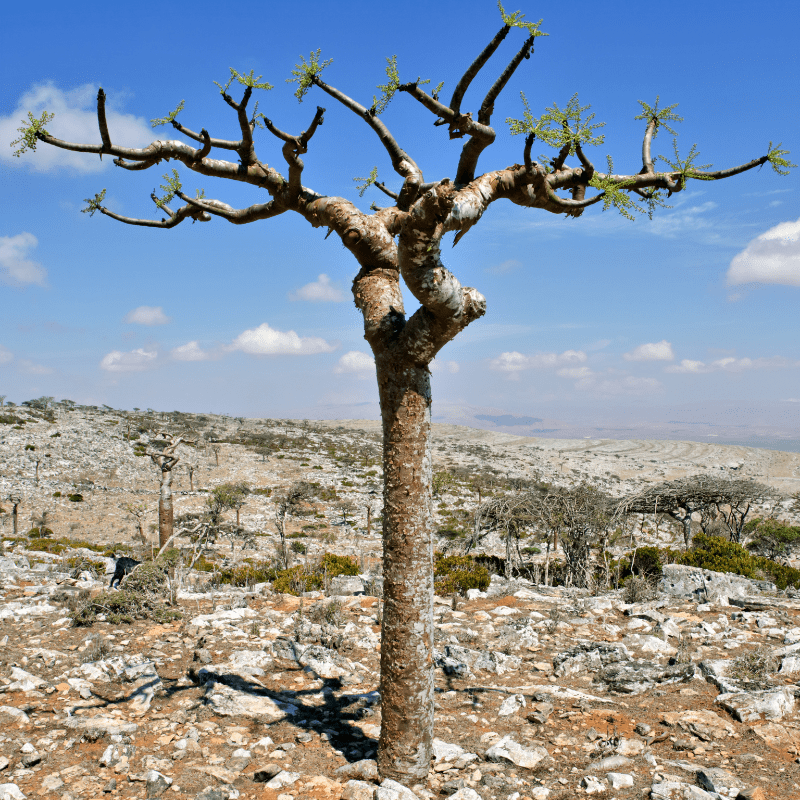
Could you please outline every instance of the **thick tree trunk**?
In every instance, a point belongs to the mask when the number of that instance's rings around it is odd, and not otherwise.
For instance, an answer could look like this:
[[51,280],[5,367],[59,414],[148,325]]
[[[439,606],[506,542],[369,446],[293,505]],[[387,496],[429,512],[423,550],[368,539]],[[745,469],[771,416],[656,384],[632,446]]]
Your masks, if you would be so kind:
[[173,510],[171,486],[172,476],[171,470],[162,470],[161,477],[159,504],[159,548],[163,547],[172,535],[173,531]]
[[376,359],[383,425],[384,471],[383,555],[384,595],[380,682],[382,722],[378,759],[380,775],[407,784],[426,781],[431,764],[434,704],[433,651],[433,552],[431,496],[430,393],[430,374],[426,367],[398,361],[391,353]]

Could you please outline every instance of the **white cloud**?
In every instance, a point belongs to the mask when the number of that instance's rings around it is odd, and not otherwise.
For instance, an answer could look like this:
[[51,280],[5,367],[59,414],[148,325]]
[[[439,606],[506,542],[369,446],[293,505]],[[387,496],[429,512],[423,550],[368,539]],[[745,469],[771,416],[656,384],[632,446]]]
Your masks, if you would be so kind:
[[373,357],[365,353],[358,351],[349,351],[340,358],[334,371],[339,374],[348,373],[354,373],[365,378],[375,375],[375,365]]
[[20,369],[24,372],[33,375],[48,375],[53,373],[53,369],[49,367],[35,363],[29,360],[20,360],[18,363]]
[[12,353],[6,348],[2,345],[0,345],[0,363],[7,363],[11,361],[14,357]]
[[148,351],[141,348],[135,350],[126,352],[116,351],[112,351],[105,355],[100,363],[100,367],[106,371],[115,372],[120,372],[143,371],[153,364],[157,356],[157,351]]
[[630,361],[650,361],[655,360],[672,361],[675,357],[671,344],[664,339],[659,342],[653,343],[645,343],[640,345],[629,352],[622,355],[624,359]]
[[566,367],[558,370],[557,373],[560,377],[566,377],[574,379],[582,379],[590,377],[593,373],[589,367],[584,366],[582,367]]
[[346,299],[344,293],[336,286],[332,284],[329,277],[325,274],[320,274],[315,282],[306,284],[295,292],[289,294],[289,299],[297,301],[318,302],[342,302]]
[[200,347],[198,341],[195,340],[171,350],[171,355],[173,359],[184,361],[201,361],[210,359],[211,355],[207,351],[203,351]]
[[539,353],[529,356],[514,351],[502,353],[490,362],[490,368],[510,373],[517,373],[522,370],[533,368],[552,368],[584,362],[588,359],[584,351],[568,350],[560,354],[554,353]]
[[240,351],[253,355],[273,355],[278,354],[305,355],[330,352],[336,349],[336,345],[327,342],[323,339],[318,337],[301,337],[294,331],[282,332],[271,328],[266,322],[256,328],[247,330],[240,334],[227,349]]
[[129,312],[124,319],[124,322],[149,326],[163,325],[170,322],[171,318],[165,315],[162,307],[141,306]]
[[518,259],[509,259],[486,269],[487,273],[498,275],[508,274],[520,268],[522,264]]
[[800,367],[800,361],[792,361],[780,356],[766,358],[764,357],[755,359],[727,357],[707,363],[701,361],[685,359],[677,365],[672,365],[666,368],[664,372],[677,373],[700,374],[719,371],[736,372],[752,369],[780,369]]
[[764,283],[800,286],[800,218],[796,221],[781,223],[768,230],[749,243],[745,249],[734,257],[727,272],[727,281],[729,285],[749,283]]
[[[28,152],[17,158],[12,155],[19,146],[10,146],[19,136],[18,128],[27,123],[27,111],[39,118],[45,110],[55,115],[45,128],[55,137],[73,142],[96,144],[101,143],[96,114],[97,87],[89,83],[66,92],[50,83],[35,85],[21,97],[17,106],[8,116],[0,117],[0,160],[13,165],[27,165],[40,173],[68,166],[83,173],[98,172],[112,166],[112,158],[108,156],[101,160],[97,154],[75,153],[38,142],[36,152]],[[144,147],[157,138],[148,123],[141,117],[121,113],[114,108],[114,93],[107,100],[106,115],[111,141],[127,147]]]
[[[708,201],[686,208],[680,207],[680,203],[676,202],[674,211],[655,216],[649,224],[643,226],[643,230],[653,234],[672,238],[678,235],[685,235],[692,231],[697,231],[710,228],[712,224],[706,214],[717,207],[717,202]],[[694,199],[697,194],[684,197],[683,201]]]
[[0,282],[16,286],[21,286],[27,284],[46,285],[47,272],[38,262],[32,261],[27,258],[28,251],[39,245],[36,236],[26,232],[13,236],[0,236]]
[[434,359],[430,364],[430,371],[433,373],[446,371],[452,374],[459,372],[460,366],[456,361],[438,361]]

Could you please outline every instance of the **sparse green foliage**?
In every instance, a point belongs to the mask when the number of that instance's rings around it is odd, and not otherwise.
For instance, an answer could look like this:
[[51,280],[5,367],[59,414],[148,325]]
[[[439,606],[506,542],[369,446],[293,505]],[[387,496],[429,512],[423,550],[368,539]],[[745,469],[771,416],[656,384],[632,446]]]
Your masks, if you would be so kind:
[[303,98],[310,88],[314,80],[322,71],[325,68],[332,63],[333,59],[329,59],[320,63],[321,52],[321,48],[310,53],[309,62],[306,62],[304,56],[300,56],[302,63],[295,66],[291,73],[293,77],[285,80],[288,83],[297,83],[298,87],[294,94],[301,103]]
[[800,526],[791,526],[774,519],[755,519],[745,525],[742,533],[749,534],[752,538],[747,543],[748,550],[773,560],[788,558],[800,545]]
[[692,145],[686,159],[681,159],[679,153],[677,145],[677,138],[673,138],[673,147],[675,160],[673,161],[663,156],[657,157],[666,162],[670,167],[672,172],[679,174],[680,186],[684,189],[687,178],[692,178],[700,180],[710,180],[710,177],[698,173],[698,170],[707,170],[712,166],[711,164],[697,165],[694,162],[699,155],[696,144]]
[[613,170],[613,161],[611,155],[607,156],[608,172],[605,176],[596,172],[590,180],[589,185],[600,190],[604,193],[603,200],[603,211],[607,210],[611,206],[615,207],[621,215],[630,220],[636,219],[632,212],[637,211],[641,212],[644,210],[624,191],[625,187],[631,185],[633,181],[622,181],[614,179]]
[[671,111],[679,105],[677,103],[666,107],[663,110],[658,108],[660,96],[657,96],[655,106],[651,106],[645,102],[640,100],[636,101],[642,106],[642,113],[636,116],[634,120],[646,120],[654,123],[653,134],[654,139],[657,135],[659,127],[662,126],[675,137],[678,133],[670,127],[666,122],[682,122],[683,118]]
[[[373,95],[373,104],[370,110],[376,116],[381,114],[386,108],[391,101],[399,87],[400,83],[397,67],[397,56],[395,55],[387,58],[386,74],[388,79],[385,85],[378,85],[377,88],[381,90],[382,94],[380,100]],[[418,83],[429,83],[429,80],[422,81],[418,78]]]
[[35,152],[39,134],[52,135],[44,128],[55,116],[47,111],[43,111],[41,118],[35,118],[31,112],[27,112],[29,124],[24,125],[17,129],[22,135],[11,143],[12,147],[20,143],[20,147],[12,153],[15,157],[19,157],[28,150]]
[[364,183],[356,186],[359,192],[359,196],[363,196],[367,189],[372,185],[376,183],[378,175],[378,168],[376,166],[372,168],[368,177],[357,177],[352,179],[355,181],[363,181]]
[[438,101],[439,95],[444,85],[444,81],[441,81],[435,88],[432,94],[432,97]]
[[181,191],[182,185],[179,179],[179,175],[177,170],[173,168],[171,177],[167,172],[163,177],[166,183],[159,186],[165,193],[163,197],[155,199],[156,204],[159,208],[163,208],[171,202],[177,192]]
[[263,76],[254,77],[254,70],[251,69],[249,75],[240,74],[233,68],[229,68],[231,73],[229,80],[224,87],[218,82],[214,82],[220,89],[221,94],[226,95],[228,89],[234,80],[241,84],[252,89],[259,89],[270,90],[275,87],[266,82],[260,84],[259,82]]
[[781,175],[788,175],[791,168],[796,168],[798,165],[788,161],[784,156],[788,155],[790,151],[781,149],[781,143],[773,147],[773,143],[770,141],[767,156],[769,162],[775,172]]
[[539,26],[542,24],[543,18],[536,23],[524,22],[524,15],[521,11],[517,11],[511,14],[506,13],[500,1],[498,0],[498,7],[504,24],[510,27],[516,27],[526,29],[530,36],[537,37],[550,35],[539,30]]
[[162,125],[170,124],[175,120],[177,116],[183,109],[185,104],[185,100],[181,100],[177,107],[173,111],[168,113],[165,117],[153,119],[151,121],[151,127],[155,128]]
[[592,133],[597,129],[603,127],[605,123],[591,123],[595,116],[592,112],[585,120],[582,115],[592,106],[580,106],[576,92],[563,110],[554,103],[541,118],[534,118],[525,95],[521,93],[524,109],[523,119],[506,118],[506,122],[509,126],[512,135],[533,133],[540,140],[557,149],[569,145],[569,155],[575,155],[575,144],[588,145],[601,145],[604,141],[604,136]]
[[88,198],[83,201],[89,205],[80,211],[83,213],[89,213],[91,217],[96,211],[100,210],[106,193],[105,187],[101,192],[97,193],[94,198]]
[[490,585],[490,578],[488,570],[483,566],[477,563],[473,557],[466,555],[456,555],[443,557],[438,553],[434,565],[434,584],[436,593],[442,596],[446,596],[458,593],[464,595],[468,589],[475,588],[483,591]]

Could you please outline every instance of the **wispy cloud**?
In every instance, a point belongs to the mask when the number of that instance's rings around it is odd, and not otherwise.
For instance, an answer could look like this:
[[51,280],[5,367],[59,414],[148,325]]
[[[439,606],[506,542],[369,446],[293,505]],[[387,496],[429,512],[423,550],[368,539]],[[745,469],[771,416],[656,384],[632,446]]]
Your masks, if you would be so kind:
[[752,369],[783,369],[800,367],[800,361],[793,361],[780,356],[756,359],[727,357],[707,363],[697,360],[684,359],[678,364],[666,367],[665,372],[672,373],[695,374],[701,374],[720,371],[733,372],[740,372]]
[[184,345],[173,348],[170,353],[173,359],[181,361],[200,361],[209,360],[213,356],[207,351],[203,351],[200,347],[198,341],[194,340]]
[[357,375],[362,378],[370,377],[375,375],[375,365],[373,357],[360,351],[349,351],[340,358],[334,370],[338,374],[352,373]]
[[12,352],[0,344],[0,363],[7,363],[13,360],[14,357]]
[[284,332],[271,328],[268,323],[263,323],[257,328],[246,330],[237,337],[227,349],[240,351],[252,355],[277,355],[281,354],[298,355],[306,355],[330,352],[336,349],[337,345],[329,343],[320,337],[301,337],[293,330]]
[[729,285],[752,283],[762,283],[800,286],[800,219],[781,223],[768,230],[749,243],[745,249],[734,257],[727,272],[727,281]]
[[28,374],[35,375],[49,375],[53,373],[53,369],[44,365],[38,364],[32,361],[25,359],[18,360],[18,366],[20,370]]
[[575,388],[584,391],[590,391],[595,394],[608,396],[625,395],[638,395],[653,394],[662,388],[661,382],[656,379],[631,376],[600,376],[594,374],[576,382]]
[[516,259],[509,259],[490,267],[485,270],[488,274],[501,275],[508,274],[517,270],[522,267],[522,262]]
[[662,340],[659,342],[642,344],[627,353],[623,354],[623,358],[628,361],[650,361],[659,360],[670,361],[674,360],[675,356],[670,342],[666,340]]
[[[21,97],[17,106],[8,116],[0,117],[0,161],[16,166],[27,166],[39,172],[46,172],[62,168],[70,168],[85,173],[95,173],[111,167],[113,161],[109,156],[102,160],[95,155],[68,151],[43,144],[38,145],[35,152],[28,152],[17,158],[12,155],[16,147],[12,148],[10,143],[19,137],[18,127],[27,124],[27,111],[39,118],[45,110],[55,115],[46,128],[53,136],[72,142],[93,143],[98,141],[96,106],[97,86],[90,83],[65,92],[49,82],[35,85]],[[143,118],[121,113],[114,108],[114,94],[110,92],[105,115],[115,140],[129,147],[144,147],[156,138],[150,126]]]
[[432,373],[441,372],[448,372],[452,374],[459,372],[461,366],[455,361],[449,360],[437,361],[435,358],[430,364],[430,370]]
[[0,283],[15,286],[22,286],[28,284],[46,286],[47,271],[39,263],[31,260],[27,257],[30,250],[34,249],[38,244],[37,238],[32,234],[25,232],[12,236],[0,236]]
[[162,307],[141,306],[134,309],[127,314],[123,320],[127,323],[138,324],[148,326],[156,326],[166,324],[170,322],[171,318],[165,315]]
[[101,369],[111,372],[134,372],[143,371],[155,365],[158,354],[156,350],[146,350],[141,347],[135,350],[124,352],[116,350],[110,352],[104,356],[100,363]]
[[324,273],[319,275],[317,281],[309,283],[288,295],[289,299],[295,301],[318,302],[342,302],[346,299],[342,290],[333,284],[328,276]]
[[584,351],[568,350],[560,354],[554,353],[539,353],[532,355],[525,355],[516,351],[504,352],[490,362],[490,368],[507,373],[516,373],[528,369],[541,369],[552,368],[584,362],[588,359]]

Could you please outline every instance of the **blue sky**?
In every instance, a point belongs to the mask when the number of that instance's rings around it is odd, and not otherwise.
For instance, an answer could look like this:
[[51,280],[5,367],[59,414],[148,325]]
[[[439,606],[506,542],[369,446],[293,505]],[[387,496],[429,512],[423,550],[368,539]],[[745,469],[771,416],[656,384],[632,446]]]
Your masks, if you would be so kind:
[[[136,147],[178,133],[149,125],[184,100],[183,124],[221,138],[236,138],[235,118],[212,82],[252,69],[276,87],[260,96],[260,109],[283,129],[297,133],[307,127],[318,103],[328,110],[305,158],[304,183],[319,192],[347,197],[365,209],[384,198],[374,187],[360,200],[353,179],[378,166],[379,178],[398,188],[377,137],[361,120],[316,89],[299,105],[286,79],[301,55],[322,47],[327,81],[368,106],[384,77],[385,57],[397,54],[401,79],[431,78],[447,100],[462,72],[502,24],[491,0],[434,3],[304,2],[297,13],[285,4],[239,3],[230,15],[203,1],[141,10],[133,21],[90,1],[79,15],[63,3],[40,2],[35,23],[25,5],[5,8],[0,51],[4,78],[0,94],[0,392],[15,402],[45,394],[85,403],[256,416],[377,417],[374,374],[349,286],[357,267],[338,241],[290,214],[242,227],[221,220],[163,230],[136,228],[80,213],[84,199],[106,187],[108,207],[124,215],[159,218],[148,194],[163,182],[164,163],[140,174],[122,171],[94,156],[67,153],[43,146],[16,159],[9,145],[27,110],[55,112],[49,131],[62,138],[99,143],[93,104],[98,85],[107,91],[111,140]],[[446,262],[464,284],[476,286],[488,299],[488,313],[443,350],[434,369],[434,418],[494,427],[491,416],[516,415],[542,421],[503,430],[546,431],[545,435],[800,440],[800,202],[800,169],[783,178],[767,167],[719,183],[693,182],[650,222],[645,215],[632,222],[593,206],[578,221],[498,202],[454,249],[445,248]],[[794,2],[715,2],[514,4],[546,31],[497,103],[493,119],[498,141],[481,156],[479,173],[522,161],[522,140],[509,135],[506,117],[522,117],[521,90],[537,117],[554,102],[563,106],[576,91],[604,123],[605,142],[588,154],[601,169],[610,154],[617,172],[639,172],[642,130],[637,100],[678,105],[681,155],[697,142],[701,162],[724,168],[758,157],[779,140],[800,161],[796,100],[800,69],[794,40],[799,15]],[[399,94],[381,117],[431,180],[454,176],[459,147],[410,96]],[[200,178],[183,169],[184,186],[239,207],[263,200],[253,188]],[[470,90],[462,108],[476,110],[486,89],[525,38],[514,30]],[[260,160],[280,168],[283,162],[276,138],[257,130],[256,147]],[[672,156],[672,136],[661,131],[653,152]]]

